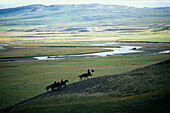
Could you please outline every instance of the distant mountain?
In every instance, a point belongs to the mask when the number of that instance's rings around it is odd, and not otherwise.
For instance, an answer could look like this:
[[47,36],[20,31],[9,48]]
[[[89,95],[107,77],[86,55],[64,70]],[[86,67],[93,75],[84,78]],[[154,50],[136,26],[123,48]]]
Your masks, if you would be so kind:
[[62,23],[83,22],[100,20],[115,19],[139,18],[150,17],[168,17],[170,14],[170,7],[162,8],[157,8],[153,9],[147,8],[137,8],[124,6],[116,5],[112,5],[92,4],[72,5],[54,5],[46,6],[39,4],[34,4],[36,5],[31,5],[13,8],[5,9],[1,9],[0,12],[0,16],[1,26],[5,26],[24,25],[44,25]]
[[170,10],[170,7],[157,7],[152,9],[157,9],[166,10]]

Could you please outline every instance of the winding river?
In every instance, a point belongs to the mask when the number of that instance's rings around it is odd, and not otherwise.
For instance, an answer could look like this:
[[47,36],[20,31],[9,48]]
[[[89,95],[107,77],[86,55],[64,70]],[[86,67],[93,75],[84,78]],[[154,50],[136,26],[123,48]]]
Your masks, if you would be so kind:
[[[0,62],[17,61],[21,61],[36,60],[53,60],[69,58],[86,57],[103,57],[115,55],[119,55],[124,54],[141,52],[139,53],[145,53],[145,51],[143,51],[143,47],[139,46],[122,46],[121,43],[115,42],[110,42],[112,43],[108,42],[110,43],[98,43],[94,44],[94,43],[90,45],[97,46],[109,46],[107,47],[86,47],[89,48],[93,48],[97,49],[96,48],[109,50],[111,51],[103,52],[91,53],[83,54],[69,55],[65,55],[49,56],[34,57],[24,58],[10,58],[0,59]],[[150,56],[151,55],[159,54],[170,53],[170,50],[165,50],[167,51],[163,51],[155,52],[157,53],[151,52]],[[43,47],[12,47],[15,48],[45,48]],[[113,47],[107,48],[110,46],[116,46],[114,45],[120,46],[120,48]],[[80,48],[82,48],[81,46]]]
[[[37,60],[55,60],[69,58],[86,57],[103,57],[115,55],[121,55],[130,53],[134,53],[145,54],[145,52],[146,52],[147,55],[153,55],[160,54],[170,53],[170,50],[166,50],[162,51],[164,49],[159,49],[156,51],[152,51],[153,48],[152,47],[149,54],[148,54],[148,50],[147,52],[145,51],[143,51],[147,49],[146,48],[144,49],[144,47],[140,46],[122,46],[121,43],[115,42],[110,42],[112,43],[108,42],[110,43],[98,43],[94,44],[94,43],[90,45],[97,46],[109,46],[107,47],[86,47],[88,48],[92,48],[96,49],[96,48],[109,50],[111,51],[103,52],[91,53],[83,54],[69,55],[65,55],[49,56],[34,57],[24,58],[26,57],[22,58],[10,58],[0,59],[0,62],[18,61],[22,61]],[[43,47],[12,47],[15,48],[45,48]],[[120,46],[120,48],[109,47],[111,46],[116,46],[114,45]],[[78,47],[81,48],[83,47]],[[52,48],[54,48],[53,46]],[[58,46],[57,48],[59,48]]]
[[[53,60],[62,59],[69,58],[84,57],[104,57],[114,55],[125,54],[129,53],[144,52],[137,49],[143,48],[140,46],[121,46],[120,43],[114,42],[111,43],[101,43],[93,44],[91,45],[100,46],[111,46],[116,45],[120,46],[120,48],[112,47],[114,48],[100,47],[89,47],[92,48],[106,49],[111,51],[103,52],[91,53],[83,54],[69,55],[65,55],[49,56],[34,57],[24,58],[12,58],[0,59],[0,62],[15,61],[24,61],[28,60],[26,61],[31,60]],[[44,48],[42,47],[12,47],[15,48]]]
[[[50,56],[34,57],[35,59],[40,60],[54,60],[66,58],[77,57],[103,57],[119,54],[124,54],[128,53],[143,52],[136,49],[139,49],[143,47],[137,46],[120,46],[120,48],[107,48],[99,47],[97,48],[111,50],[111,51],[104,52],[92,53],[86,54],[70,55],[66,55]],[[92,47],[95,48],[97,47]]]

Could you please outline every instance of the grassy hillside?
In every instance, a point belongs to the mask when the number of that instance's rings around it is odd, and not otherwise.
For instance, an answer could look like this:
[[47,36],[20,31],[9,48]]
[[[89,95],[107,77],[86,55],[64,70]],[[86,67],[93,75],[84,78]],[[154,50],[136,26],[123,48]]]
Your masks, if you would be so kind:
[[170,109],[169,108],[169,99],[170,89],[169,87],[170,83],[170,79],[169,75],[170,71],[170,60],[168,60],[163,62],[134,70],[126,73],[116,75],[104,76],[90,79],[83,81],[77,82],[69,85],[65,88],[52,92],[45,93],[37,98],[17,106],[8,113],[17,112],[19,113],[24,112],[41,112],[45,113],[52,112],[59,112],[63,113],[68,112],[84,112],[82,113],[91,112],[102,112],[106,113],[113,112],[141,113],[145,112],[150,113],[160,113],[158,112],[168,113]]
[[[159,8],[161,9],[137,8],[124,6],[114,5],[89,4],[89,5],[83,4],[85,5],[54,5],[46,6],[37,4],[35,5],[23,6],[21,7],[5,9],[1,9],[0,12],[1,30],[9,30],[19,28],[34,28],[34,31],[40,31],[35,28],[37,28],[42,27],[48,29],[46,28],[50,26],[52,27],[56,26],[62,28],[64,25],[65,27],[72,26],[76,27],[79,26],[83,27],[96,26],[114,26],[120,25],[118,26],[125,25],[134,25],[134,21],[139,24],[142,25],[154,24],[158,24],[158,21],[164,20],[166,19],[167,20],[160,23],[165,24],[169,23],[168,22],[169,14],[169,8],[164,9]],[[10,27],[8,26],[12,27],[7,29],[6,27]],[[148,20],[149,18],[149,21],[145,21]],[[133,21],[130,20],[133,19]]]
[[147,66],[154,63],[169,59],[169,54],[161,54],[163,55],[145,56],[132,55],[120,56],[121,55],[99,58],[73,58],[57,60],[47,61],[31,61],[9,62],[0,62],[0,85],[1,91],[0,89],[1,94],[0,101],[1,101],[0,105],[1,109],[15,104],[26,99],[37,95],[46,92],[45,87],[50,84],[54,82],[55,80],[57,81],[61,80],[61,78],[67,79],[71,82],[68,83],[73,83],[79,81],[78,77],[77,76],[87,71],[88,68],[93,69],[95,70],[94,77],[102,76],[106,75],[119,74],[136,69],[137,68]]

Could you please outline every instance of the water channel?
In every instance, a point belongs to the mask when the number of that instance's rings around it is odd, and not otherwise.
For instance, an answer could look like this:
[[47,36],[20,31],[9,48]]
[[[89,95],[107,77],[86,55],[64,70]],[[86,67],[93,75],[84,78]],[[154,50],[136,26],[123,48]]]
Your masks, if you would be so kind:
[[[64,55],[48,56],[35,57],[23,58],[12,58],[0,59],[0,62],[17,61],[21,61],[36,60],[55,60],[69,58],[86,57],[103,57],[115,55],[119,55],[131,53],[136,53],[138,52],[143,53],[142,49],[140,49],[144,47],[138,46],[122,46],[121,43],[113,42],[111,43],[105,43],[91,44],[94,46],[112,46],[116,45],[121,47],[120,48],[114,47],[86,47],[89,48],[93,48],[106,49],[111,51],[104,52],[90,53],[84,54],[68,55]],[[152,55],[157,54],[159,54],[170,53],[170,50],[165,50],[167,51],[163,51],[156,53],[152,53]],[[15,48],[45,48],[43,47],[12,47]],[[58,46],[57,48],[59,48]],[[81,46],[80,48],[82,48]]]
[[[92,48],[97,48],[111,50],[106,52],[89,53],[85,54],[71,55],[66,55],[50,56],[34,57],[35,59],[40,60],[54,60],[66,58],[77,57],[104,57],[113,55],[124,54],[128,53],[143,52],[137,49],[143,48],[140,46],[120,46],[120,48],[112,47],[114,48],[100,47],[89,47]],[[97,46],[105,46],[114,45],[118,45],[118,43],[114,43],[116,42],[112,43],[98,44],[94,44]]]

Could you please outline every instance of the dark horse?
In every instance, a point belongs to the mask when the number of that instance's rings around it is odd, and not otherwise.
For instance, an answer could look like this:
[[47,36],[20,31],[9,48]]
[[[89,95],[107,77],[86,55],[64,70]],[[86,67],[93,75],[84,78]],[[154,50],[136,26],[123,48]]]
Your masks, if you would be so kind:
[[55,84],[55,88],[56,86],[59,90],[62,85],[60,82],[59,82],[58,82]]
[[88,76],[93,76],[93,72],[96,72],[92,69],[93,70],[88,69],[87,73],[85,73],[81,75],[77,76],[80,77],[80,81],[84,76],[84,80],[86,78],[88,78]]
[[61,81],[61,86],[66,86],[66,83],[70,81],[66,80],[65,81]]
[[56,80],[54,83],[46,87],[47,92],[51,87],[52,92],[53,91],[54,91],[57,86],[58,90],[61,86],[61,83],[59,82],[56,83]]
[[48,85],[46,88],[47,92],[51,87],[51,89],[53,92],[55,88],[55,82],[54,84]]

